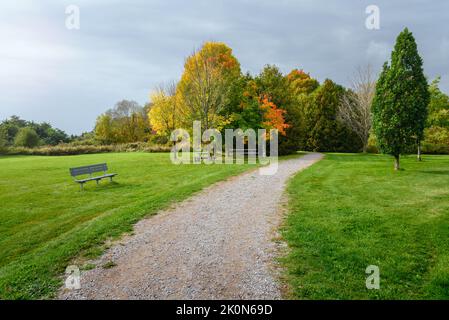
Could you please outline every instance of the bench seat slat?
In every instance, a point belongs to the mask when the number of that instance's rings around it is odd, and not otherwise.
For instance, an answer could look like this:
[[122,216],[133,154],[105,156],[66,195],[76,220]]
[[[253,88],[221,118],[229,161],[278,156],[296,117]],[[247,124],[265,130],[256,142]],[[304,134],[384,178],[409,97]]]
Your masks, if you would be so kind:
[[75,180],[75,182],[82,183],[88,182],[89,181],[100,180],[104,178],[114,177],[118,174],[112,173],[114,174],[107,174],[105,175],[92,177],[84,179],[79,179]]

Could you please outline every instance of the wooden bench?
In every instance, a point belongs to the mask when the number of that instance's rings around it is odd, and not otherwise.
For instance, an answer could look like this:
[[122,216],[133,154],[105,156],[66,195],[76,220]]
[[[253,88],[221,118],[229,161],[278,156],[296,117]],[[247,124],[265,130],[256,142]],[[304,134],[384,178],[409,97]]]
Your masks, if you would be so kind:
[[[101,179],[109,178],[111,182],[113,177],[118,174],[112,173],[107,173],[108,168],[106,163],[101,163],[103,164],[98,164],[92,165],[73,168],[70,168],[70,173],[73,178],[75,182],[79,183],[82,191],[84,183],[91,181],[96,181],[97,185]],[[76,178],[83,175],[90,175],[86,178],[80,179]],[[104,174],[95,176],[93,174],[100,172]]]

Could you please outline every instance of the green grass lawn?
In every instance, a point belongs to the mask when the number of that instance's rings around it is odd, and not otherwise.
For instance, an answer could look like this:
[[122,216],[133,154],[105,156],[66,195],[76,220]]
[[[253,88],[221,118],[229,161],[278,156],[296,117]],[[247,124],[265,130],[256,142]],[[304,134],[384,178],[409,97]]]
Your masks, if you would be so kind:
[[[180,201],[206,186],[249,169],[249,165],[172,165],[168,154],[132,153],[105,154],[56,157],[17,156],[0,157],[0,299],[15,299],[46,298],[51,297],[62,282],[56,276],[62,273],[73,258],[81,256],[92,257],[101,253],[101,244],[109,238],[117,236],[131,230],[132,225],[144,216],[153,214],[175,201]],[[106,179],[97,187],[94,181],[87,183],[83,192],[79,192],[79,185],[73,182],[69,174],[69,167],[107,162],[111,172],[119,173],[112,185]]]
[[[449,156],[425,156],[421,164],[413,157],[402,158],[401,164],[403,171],[393,172],[393,159],[389,156],[328,154],[325,159],[293,178],[289,184],[290,212],[283,228],[283,235],[290,247],[290,253],[281,261],[286,267],[286,279],[290,286],[286,297],[306,299],[449,299]],[[368,290],[365,285],[366,275],[365,270],[368,265],[377,265],[380,269],[380,290]]]

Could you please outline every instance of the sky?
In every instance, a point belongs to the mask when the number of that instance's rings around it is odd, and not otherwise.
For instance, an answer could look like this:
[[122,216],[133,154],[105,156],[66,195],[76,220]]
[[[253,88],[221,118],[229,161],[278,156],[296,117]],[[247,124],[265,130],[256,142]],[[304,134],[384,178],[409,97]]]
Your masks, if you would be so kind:
[[[183,0],[53,0],[1,0],[0,6],[0,121],[15,114],[27,120],[46,121],[70,134],[79,134],[93,129],[96,117],[123,99],[134,100],[142,105],[149,101],[149,92],[160,84],[180,79],[185,58],[206,41],[221,41],[231,47],[244,72],[256,74],[267,64],[276,64],[285,74],[294,68],[302,69],[321,82],[328,78],[347,86],[357,67],[370,64],[377,73],[384,62],[388,60],[397,35],[407,26],[413,33],[423,60],[425,73],[429,81],[441,75],[441,89],[449,94],[449,26],[448,22],[449,0],[369,0]],[[380,11],[380,29],[369,30],[364,23],[369,15],[365,11],[368,5],[377,5]],[[70,4],[79,7],[80,29],[68,29],[66,9]]]

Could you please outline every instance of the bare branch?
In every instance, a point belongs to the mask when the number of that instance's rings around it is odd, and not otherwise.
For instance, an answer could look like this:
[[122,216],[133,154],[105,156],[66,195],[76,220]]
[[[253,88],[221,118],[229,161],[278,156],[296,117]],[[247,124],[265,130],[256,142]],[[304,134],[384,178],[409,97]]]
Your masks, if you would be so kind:
[[338,114],[339,119],[355,132],[360,139],[363,145],[363,151],[365,152],[367,147],[369,135],[371,130],[372,122],[371,111],[371,107],[375,92],[375,88],[376,82],[373,76],[372,69],[370,65],[362,67],[358,67],[351,81],[351,89],[344,93],[339,105]]

